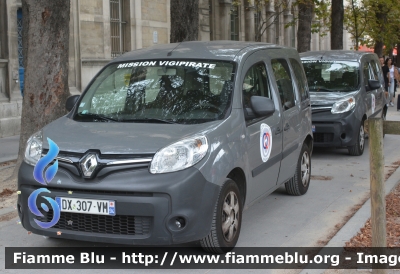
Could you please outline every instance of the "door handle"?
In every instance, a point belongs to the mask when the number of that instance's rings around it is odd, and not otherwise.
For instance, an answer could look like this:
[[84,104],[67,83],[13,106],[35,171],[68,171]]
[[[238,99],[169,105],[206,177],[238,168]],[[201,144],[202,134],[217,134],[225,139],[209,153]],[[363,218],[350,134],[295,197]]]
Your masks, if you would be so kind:
[[280,134],[282,131],[280,128],[281,127],[277,127],[275,134],[276,135]]
[[290,126],[287,122],[284,127],[284,131],[287,131],[290,127]]

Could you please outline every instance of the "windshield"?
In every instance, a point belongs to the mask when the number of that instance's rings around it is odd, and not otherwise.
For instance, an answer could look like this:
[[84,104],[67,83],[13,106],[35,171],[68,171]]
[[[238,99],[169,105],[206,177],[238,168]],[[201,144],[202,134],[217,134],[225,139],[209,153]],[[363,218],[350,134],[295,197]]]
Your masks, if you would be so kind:
[[153,123],[180,123],[185,124],[202,123],[222,119],[226,116],[229,108],[233,90],[234,70],[234,64],[230,62],[212,61],[205,62],[192,60],[166,61],[150,61],[143,61],[112,64],[107,67],[98,75],[82,98],[74,118],[78,121],[103,122],[130,122]]
[[302,60],[303,65],[305,70],[310,91],[316,92],[347,91],[353,91],[359,88],[359,63],[351,61],[330,61]]

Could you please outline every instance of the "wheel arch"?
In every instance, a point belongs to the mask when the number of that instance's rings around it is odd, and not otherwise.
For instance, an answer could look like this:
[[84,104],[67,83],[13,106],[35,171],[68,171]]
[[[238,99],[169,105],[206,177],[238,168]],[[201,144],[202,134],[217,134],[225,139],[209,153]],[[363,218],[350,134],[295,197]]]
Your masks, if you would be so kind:
[[230,171],[230,172],[227,176],[227,178],[232,179],[237,185],[239,189],[240,193],[242,197],[242,202],[244,206],[246,199],[247,188],[246,177],[244,172],[241,168],[237,167]]
[[313,147],[313,137],[309,134],[308,134],[304,141],[304,142],[308,147],[310,150],[310,155],[312,155]]

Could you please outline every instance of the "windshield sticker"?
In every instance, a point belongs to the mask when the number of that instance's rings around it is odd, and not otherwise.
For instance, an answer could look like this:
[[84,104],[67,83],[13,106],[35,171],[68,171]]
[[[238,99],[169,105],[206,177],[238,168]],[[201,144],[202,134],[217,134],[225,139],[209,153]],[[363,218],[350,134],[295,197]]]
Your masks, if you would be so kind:
[[83,102],[78,106],[80,107],[84,107],[85,103]]
[[198,62],[182,61],[144,61],[142,62],[135,62],[119,64],[117,68],[129,68],[133,67],[154,66],[182,66],[200,68],[205,68],[214,69],[216,66],[216,64]]
[[263,124],[260,125],[260,151],[261,157],[263,162],[265,162],[269,159],[272,147],[272,134],[271,129],[268,125],[263,123]]
[[372,114],[376,113],[375,112],[375,95],[373,94],[371,94],[371,102]]

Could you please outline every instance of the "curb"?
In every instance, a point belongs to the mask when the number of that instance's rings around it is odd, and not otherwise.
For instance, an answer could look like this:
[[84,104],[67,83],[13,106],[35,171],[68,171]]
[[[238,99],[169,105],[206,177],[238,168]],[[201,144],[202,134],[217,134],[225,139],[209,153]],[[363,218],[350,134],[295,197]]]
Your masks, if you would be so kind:
[[[344,247],[345,243],[358,233],[365,224],[367,220],[371,217],[371,201],[369,198],[364,204],[347,222],[336,234],[328,243],[327,245],[322,248],[318,254],[319,255],[329,254],[329,250],[326,248],[335,247]],[[400,166],[388,179],[385,183],[385,197],[397,186],[400,181]],[[325,264],[321,264],[321,269],[308,269],[306,268],[301,271],[300,274],[319,274],[325,271],[330,265]]]
[[0,209],[0,216],[7,214],[11,212],[15,211],[17,210],[13,207],[6,207],[8,208],[4,208]]
[[16,161],[18,159],[14,157],[9,157],[11,158],[0,158],[0,164],[1,164],[12,161]]

